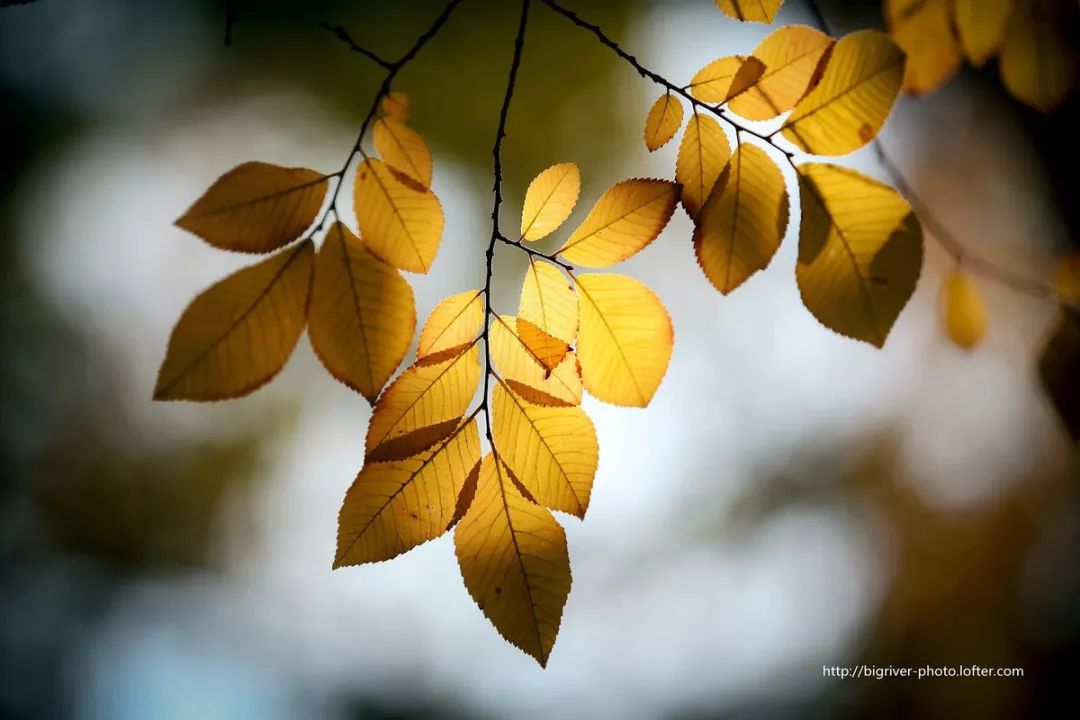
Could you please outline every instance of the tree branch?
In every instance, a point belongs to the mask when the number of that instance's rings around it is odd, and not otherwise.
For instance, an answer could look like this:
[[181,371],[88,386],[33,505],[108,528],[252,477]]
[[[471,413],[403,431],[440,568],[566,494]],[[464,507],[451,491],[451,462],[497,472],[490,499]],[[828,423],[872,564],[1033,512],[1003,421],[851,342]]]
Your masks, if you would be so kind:
[[351,36],[344,27],[340,25],[331,25],[326,22],[320,22],[318,27],[332,34],[343,43],[352,51],[361,54],[387,70],[393,69],[393,64],[383,59],[372,51],[358,44]]

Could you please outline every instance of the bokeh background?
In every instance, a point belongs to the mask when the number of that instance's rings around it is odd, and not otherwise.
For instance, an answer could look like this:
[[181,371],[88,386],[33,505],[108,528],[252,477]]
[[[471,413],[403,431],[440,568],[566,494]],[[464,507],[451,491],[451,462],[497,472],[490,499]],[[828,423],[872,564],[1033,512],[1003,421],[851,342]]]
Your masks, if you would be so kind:
[[[361,464],[369,407],[323,372],[305,337],[279,379],[247,399],[206,405],[154,404],[149,399],[170,328],[191,296],[248,260],[215,250],[170,224],[215,177],[250,159],[331,170],[339,166],[382,73],[315,26],[322,20],[346,25],[360,43],[395,58],[440,9],[439,1],[233,3],[232,46],[224,45],[224,2],[45,0],[0,9],[0,394],[0,717],[148,718],[723,717],[1068,717],[1075,708],[1080,641],[1080,511],[1076,449],[1037,383],[1037,357],[1058,311],[1050,304],[983,282],[993,326],[983,347],[969,355],[948,344],[938,323],[938,289],[950,260],[931,240],[917,291],[881,352],[829,333],[802,308],[794,280],[796,239],[791,232],[770,267],[728,298],[714,292],[694,263],[689,220],[679,211],[659,240],[625,266],[662,296],[677,328],[672,366],[651,407],[628,411],[585,400],[600,435],[601,459],[588,520],[566,519],[575,582],[547,671],[504,642],[476,609],[460,581],[449,536],[387,563],[331,572],[338,504]],[[1016,271],[1044,277],[1080,236],[1076,93],[1054,116],[1042,117],[1006,98],[992,69],[963,72],[931,97],[901,100],[882,137],[914,184],[963,242]],[[580,30],[536,4],[506,143],[506,222],[513,226],[527,180],[547,165],[572,159],[583,168],[581,219],[601,190],[627,176],[672,176],[676,143],[650,156],[641,145],[642,119],[658,91]],[[442,249],[430,276],[413,276],[421,318],[443,296],[482,284],[490,207],[490,152],[517,13],[516,3],[470,0],[399,79],[436,158],[435,184],[448,216]],[[635,2],[565,0],[657,70],[683,83],[711,58],[750,51],[770,28],[731,22],[706,0]],[[1022,666],[1023,679],[858,680],[823,677],[822,666],[857,664]],[[840,30],[881,25],[877,3],[833,2],[823,9]],[[497,305],[512,312],[523,260],[508,249],[497,255]],[[789,0],[777,23],[810,22],[805,6]],[[845,161],[887,180],[868,150]]]

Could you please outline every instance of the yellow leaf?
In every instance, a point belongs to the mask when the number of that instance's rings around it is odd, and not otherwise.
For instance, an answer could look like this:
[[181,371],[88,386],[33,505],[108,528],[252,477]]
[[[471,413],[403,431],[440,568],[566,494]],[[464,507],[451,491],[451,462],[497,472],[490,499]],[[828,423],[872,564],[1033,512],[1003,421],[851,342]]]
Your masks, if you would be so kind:
[[571,283],[562,272],[550,263],[530,257],[530,263],[524,278],[519,305],[518,317],[528,321],[550,335],[571,344],[577,334],[578,316],[578,300]]
[[981,295],[973,279],[963,271],[955,271],[946,278],[942,288],[942,303],[946,329],[952,341],[959,347],[970,351],[980,344],[986,333],[988,322],[987,312]]
[[543,367],[550,371],[560,363],[570,349],[569,345],[563,341],[552,336],[524,318],[518,317],[517,322],[518,335],[522,342]]
[[650,110],[645,123],[644,135],[645,145],[650,152],[658,149],[670,141],[682,124],[683,114],[683,107],[680,101],[669,93],[665,93],[659,97]]
[[740,72],[749,58],[742,56],[726,56],[713,61],[704,67],[695,74],[687,88],[691,95],[699,101],[711,103],[724,103],[731,97],[736,78],[740,78],[740,84],[744,84],[747,80],[751,82],[762,74],[762,69],[757,61],[750,66],[751,77],[747,76],[745,72],[740,76]]
[[1026,0],[1016,5],[999,61],[999,67],[1004,85],[1015,98],[1045,113],[1058,106],[1074,83],[1076,69],[1070,41],[1062,26],[1063,19],[1056,14],[1052,0]]
[[480,460],[479,435],[475,419],[470,419],[434,447],[418,455],[399,461],[366,463],[346,494],[339,515],[335,568],[390,559],[445,532],[454,516],[459,496],[471,471]]
[[806,92],[823,57],[833,44],[832,38],[816,29],[800,25],[792,25],[779,28],[764,39],[753,51],[752,57],[761,61],[766,70],[752,86],[729,102],[729,107],[732,112],[751,120],[767,120],[791,109]]
[[370,462],[404,458],[429,448],[455,429],[476,392],[480,377],[479,357],[475,345],[448,359],[435,356],[436,362],[422,359],[404,371],[386,390],[375,404],[366,439],[366,460]]
[[630,179],[618,183],[604,193],[581,225],[575,231],[559,251],[570,263],[598,268],[608,267],[634,255],[654,240],[670,219],[680,192],[679,184],[663,180],[647,179]]
[[783,136],[806,152],[821,155],[844,155],[870,142],[880,130],[894,103],[902,81],[905,61],[903,51],[886,35],[877,31],[865,30],[852,33],[840,39],[833,47],[820,79],[797,104],[782,127]]
[[484,297],[480,290],[471,290],[448,297],[440,302],[432,311],[422,329],[418,340],[417,355],[418,359],[463,346],[471,342],[479,335],[483,326],[485,306]]
[[745,93],[761,79],[765,72],[766,68],[763,62],[757,58],[751,56],[744,58],[740,67],[733,79],[723,102],[728,103]]
[[521,234],[522,239],[533,241],[541,239],[555,230],[568,218],[575,206],[580,192],[580,173],[576,164],[568,162],[549,167],[534,178],[527,190],[522,213]]
[[575,277],[580,297],[581,319],[577,349],[585,388],[598,399],[617,405],[641,407],[648,405],[666,372],[673,347],[674,335],[670,318],[662,303],[650,289],[632,277],[610,274],[587,274]]
[[921,228],[909,204],[894,189],[850,169],[824,164],[804,164],[798,171],[802,212],[797,279],[803,303],[822,324],[838,333],[882,347],[896,319],[913,292],[921,269],[923,247]]
[[424,187],[430,187],[432,179],[432,159],[426,143],[420,135],[403,123],[392,118],[381,118],[375,121],[373,136],[374,146],[385,162],[389,165],[404,173]]
[[232,274],[198,295],[184,312],[171,334],[165,358],[159,372],[153,397],[157,400],[219,400],[248,394],[272,379],[284,366],[304,328],[311,280],[314,249],[310,240]]
[[675,174],[676,181],[682,185],[681,198],[684,208],[691,218],[697,218],[706,199],[718,181],[731,156],[730,146],[726,134],[713,118],[695,113],[691,117],[684,132],[677,158]]
[[517,334],[518,325],[515,317],[497,316],[491,323],[489,331],[489,349],[492,359],[502,378],[516,393],[533,404],[551,406],[567,406],[580,404],[582,384],[580,372],[574,351],[569,351],[555,368],[550,370],[542,365],[532,351]]
[[741,21],[747,21],[767,23],[772,23],[784,0],[716,0],[717,6],[728,16]]
[[455,548],[464,584],[483,613],[503,637],[545,666],[556,639],[564,606],[570,590],[571,576],[565,533],[549,511],[526,500],[515,487],[502,463],[489,454],[484,457],[474,500],[454,531]]
[[736,151],[729,164],[726,187],[718,186],[709,197],[700,213],[694,235],[694,243],[697,259],[706,276],[716,289],[725,294],[730,293],[753,274],[767,266],[779,247],[788,223],[789,207],[785,182],[780,171],[764,151],[754,145],[742,144]]
[[903,85],[905,91],[915,94],[927,93],[937,88],[953,75],[962,62],[959,45],[953,33],[950,6],[954,0],[885,0],[885,12],[892,38],[903,50],[907,56]]
[[955,23],[961,44],[967,58],[976,66],[981,66],[1001,49],[1014,8],[1014,0],[955,0],[953,8]]
[[1057,296],[1064,302],[1080,306],[1080,254],[1065,257],[1059,261],[1057,269],[1055,273],[1054,286]]
[[382,113],[385,116],[401,122],[405,122],[409,120],[411,114],[409,97],[406,93],[400,92],[389,92],[382,99],[380,105]]
[[327,177],[313,170],[302,168],[288,168],[260,162],[247,162],[234,168],[222,176],[176,221],[176,225],[197,235],[211,245],[222,249],[253,253],[266,253],[279,248],[298,238],[314,221],[323,203],[328,185]]
[[370,250],[388,264],[413,272],[427,273],[434,259],[440,243],[444,220],[442,208],[434,194],[403,173],[379,160],[367,159],[358,168],[355,188],[354,204],[362,237]]
[[316,257],[309,313],[309,335],[313,348],[323,364],[332,375],[373,402],[408,350],[416,324],[416,311],[412,289],[400,273],[371,254],[348,228],[339,222],[331,227]]

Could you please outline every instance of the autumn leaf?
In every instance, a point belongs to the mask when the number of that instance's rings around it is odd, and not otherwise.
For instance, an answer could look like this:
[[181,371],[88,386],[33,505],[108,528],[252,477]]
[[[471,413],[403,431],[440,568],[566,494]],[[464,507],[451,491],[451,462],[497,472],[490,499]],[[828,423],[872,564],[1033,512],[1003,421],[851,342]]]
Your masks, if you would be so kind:
[[159,372],[153,397],[157,400],[187,400],[206,401],[233,398],[248,394],[272,379],[285,364],[304,329],[312,272],[314,248],[310,240],[236,272],[215,284],[196,297],[184,312],[171,334],[165,358]]
[[953,11],[956,29],[964,52],[969,61],[976,66],[981,66],[1002,48],[1013,12],[1015,0],[954,0]]
[[432,448],[406,459],[365,464],[346,494],[339,514],[337,544],[334,568],[390,559],[446,532],[455,514],[458,498],[471,471],[480,459],[479,435],[475,419],[470,419]]
[[[725,103],[731,95],[735,80],[748,58],[744,56],[725,56],[711,62],[696,73],[692,78],[687,88],[691,95],[699,101],[711,103]],[[761,63],[755,63],[752,67],[760,77],[763,69],[758,67]],[[743,82],[747,79],[744,73]]]
[[612,274],[584,274],[575,277],[579,293],[581,316],[577,349],[585,388],[598,399],[617,405],[644,407],[648,405],[666,372],[673,347],[674,335],[669,315],[661,302],[649,288],[631,277]]
[[430,151],[421,136],[402,122],[391,118],[380,118],[375,123],[373,133],[374,146],[384,161],[389,165],[404,173],[424,187],[430,187],[432,181],[433,167]]
[[539,240],[557,229],[569,216],[575,207],[580,191],[580,174],[577,165],[573,163],[561,163],[548,168],[539,174],[530,184],[527,190],[523,207],[521,225],[521,238],[530,241]]
[[683,107],[681,102],[669,93],[665,93],[658,98],[650,110],[645,123],[644,135],[645,145],[651,153],[669,142],[681,126],[683,117]]
[[904,71],[904,53],[886,34],[867,30],[852,33],[842,38],[834,45],[819,81],[796,105],[782,127],[783,136],[804,151],[820,155],[844,155],[870,142],[880,130],[893,105],[900,88]]
[[563,245],[559,252],[568,261],[577,265],[599,268],[609,267],[634,255],[654,240],[660,233],[670,219],[680,192],[679,184],[663,180],[647,179],[630,179],[618,183],[604,193],[584,221]]
[[705,201],[719,180],[731,157],[730,146],[726,135],[718,123],[712,118],[695,112],[691,117],[684,132],[677,158],[675,174],[676,181],[682,186],[681,199],[684,209],[691,218],[697,218]]
[[526,271],[519,302],[518,317],[531,323],[546,333],[567,343],[572,343],[576,337],[578,322],[578,300],[572,285],[565,275],[551,263],[530,257],[529,266]]
[[915,94],[927,93],[939,87],[955,73],[962,61],[959,45],[953,34],[951,10],[954,0],[885,0],[885,12],[891,36],[907,55],[903,85],[905,91]]
[[447,359],[440,356],[420,360],[406,370],[387,388],[374,407],[366,438],[366,458],[368,462],[402,459],[426,450],[451,433],[458,425],[476,392],[480,377],[479,355],[474,345]]
[[1000,73],[1006,89],[1019,100],[1045,113],[1051,111],[1061,103],[1076,79],[1075,61],[1070,51],[1070,43],[1050,0],[1025,0],[1017,2],[999,60]]
[[571,576],[565,533],[549,511],[525,499],[511,481],[505,467],[489,453],[483,460],[475,496],[468,510],[455,529],[455,548],[464,584],[483,613],[505,639],[536,659],[541,666],[545,666],[557,636],[563,609],[570,590]]
[[749,21],[767,23],[772,23],[784,0],[716,0],[716,5],[728,16],[741,21]]
[[328,231],[324,242],[316,257],[309,315],[309,334],[313,349],[331,375],[355,390],[373,403],[384,385],[400,364],[410,345],[416,324],[416,311],[412,289],[399,272],[372,255],[348,228],[338,221]]
[[400,122],[407,122],[410,118],[411,111],[409,98],[407,94],[402,92],[389,92],[380,100],[380,109],[383,116],[391,118]]
[[566,406],[579,405],[581,401],[582,383],[580,371],[575,353],[570,350],[553,370],[545,367],[519,336],[517,318],[510,316],[497,316],[492,320],[489,330],[489,351],[503,381],[521,397],[534,404],[548,406]]
[[581,407],[558,407],[540,406],[524,401],[499,381],[492,392],[492,433],[497,453],[536,502],[552,509],[560,510],[583,518],[587,510],[598,461],[599,451],[594,426]]
[[434,260],[441,240],[444,218],[440,203],[433,193],[402,172],[378,160],[368,158],[358,168],[354,196],[354,202],[361,234],[370,251],[390,265],[413,272],[426,273]]
[[483,327],[485,304],[481,290],[470,290],[449,297],[440,302],[432,311],[422,329],[418,340],[417,357],[419,359],[464,346],[472,342],[480,333]]
[[950,274],[946,279],[942,288],[942,304],[946,330],[953,343],[965,350],[972,350],[980,344],[986,333],[988,322],[987,312],[981,295],[973,279],[968,274],[958,270]]
[[826,164],[803,164],[798,171],[803,218],[800,234],[797,279],[803,303],[822,324],[839,333],[881,347],[896,319],[913,292],[919,276],[922,260],[922,237],[921,228],[909,204],[893,189],[853,170]]
[[729,103],[746,92],[762,78],[766,70],[764,63],[756,57],[749,56],[744,58],[729,87],[723,102]]
[[297,239],[314,221],[323,203],[328,185],[327,177],[313,170],[302,168],[288,168],[261,162],[247,162],[236,167],[220,177],[174,224],[199,236],[211,245],[222,249],[251,253],[271,252]]
[[833,46],[833,39],[820,31],[801,25],[792,25],[779,28],[764,39],[754,50],[751,57],[757,59],[764,67],[764,71],[752,85],[730,101],[728,106],[731,111],[750,120],[768,120],[793,108],[809,87],[816,71],[825,54]]

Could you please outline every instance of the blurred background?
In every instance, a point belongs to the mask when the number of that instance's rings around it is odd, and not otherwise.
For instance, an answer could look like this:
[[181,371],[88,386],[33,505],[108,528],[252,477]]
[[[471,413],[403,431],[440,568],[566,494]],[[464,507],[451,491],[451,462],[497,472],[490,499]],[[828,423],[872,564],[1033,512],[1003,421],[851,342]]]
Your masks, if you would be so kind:
[[[231,45],[226,47],[224,2],[45,0],[0,9],[0,326],[5,350],[0,358],[0,718],[872,717],[1068,717],[1076,710],[1075,671],[1080,665],[1080,505],[1076,446],[1038,383],[1038,357],[1059,313],[1052,304],[983,282],[992,325],[985,345],[969,355],[949,344],[938,322],[938,289],[951,261],[930,239],[919,287],[881,352],[824,330],[802,307],[794,280],[797,238],[791,232],[770,267],[728,298],[714,293],[693,259],[690,222],[680,210],[659,240],[625,265],[664,299],[677,330],[670,372],[648,410],[617,409],[586,399],[600,438],[601,458],[588,520],[565,518],[575,581],[547,671],[502,640],[472,603],[459,577],[449,536],[386,563],[331,572],[338,506],[362,461],[368,404],[325,374],[304,338],[278,380],[246,399],[203,406],[149,401],[171,327],[192,295],[250,260],[213,249],[171,223],[221,172],[250,159],[331,171],[339,166],[383,74],[316,26],[338,22],[383,57],[397,58],[442,7],[439,1],[232,3]],[[1008,99],[993,69],[965,70],[932,96],[901,100],[881,137],[914,184],[965,244],[1017,271],[1044,278],[1080,238],[1078,94],[1047,118]],[[571,159],[583,168],[580,220],[604,188],[628,176],[672,177],[677,143],[648,155],[640,141],[645,114],[659,91],[585,33],[536,3],[508,128],[505,221],[514,226],[526,183],[543,167]],[[395,86],[412,96],[413,120],[437,158],[434,185],[448,216],[442,249],[430,276],[413,276],[421,320],[441,297],[481,285],[490,214],[490,150],[511,50],[517,3],[469,0]],[[716,56],[749,52],[771,28],[732,22],[706,0],[635,2],[565,0],[655,70],[680,83]],[[857,664],[1022,667],[1020,679],[858,680],[823,677],[822,666]],[[878,3],[833,2],[822,8],[837,30],[881,26]],[[524,259],[508,249],[497,256],[497,307],[512,313]],[[799,0],[788,0],[776,23],[812,22]],[[869,150],[842,161],[888,181]]]

